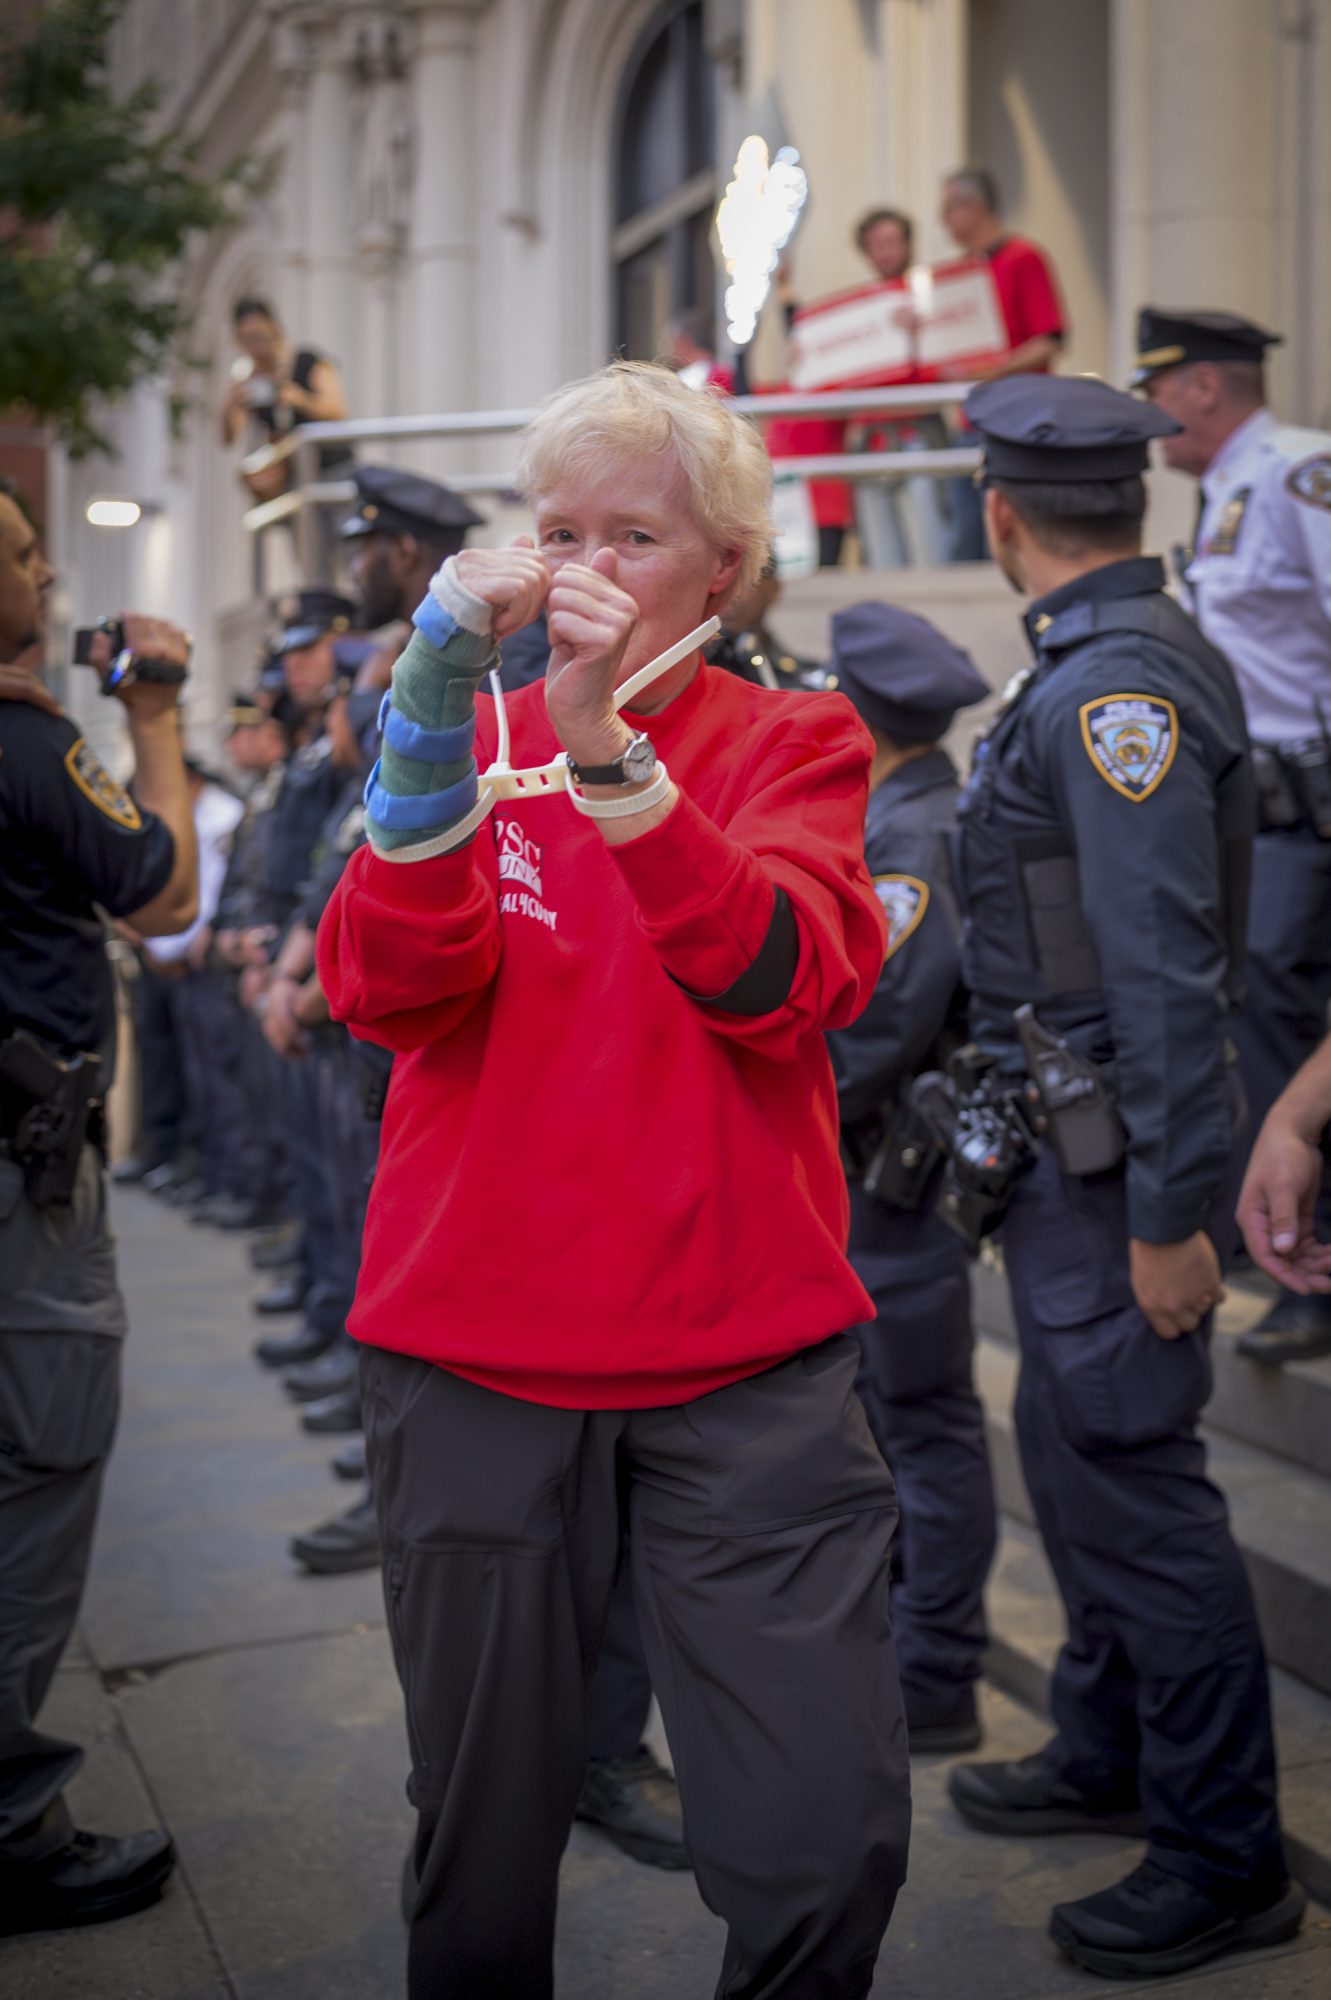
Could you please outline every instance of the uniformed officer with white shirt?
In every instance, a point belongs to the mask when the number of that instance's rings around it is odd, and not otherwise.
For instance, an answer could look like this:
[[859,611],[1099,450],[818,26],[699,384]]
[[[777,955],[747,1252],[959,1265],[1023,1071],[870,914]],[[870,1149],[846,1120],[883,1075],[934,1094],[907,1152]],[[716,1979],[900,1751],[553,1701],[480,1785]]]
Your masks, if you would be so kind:
[[[1331,433],[1281,424],[1265,402],[1264,355],[1281,337],[1229,313],[1141,311],[1133,385],[1183,428],[1163,441],[1164,462],[1201,480],[1196,544],[1182,568],[1190,603],[1205,635],[1230,661],[1243,696],[1260,792],[1260,830],[1254,848],[1247,998],[1233,1026],[1250,1113],[1248,1136],[1325,1033],[1331,994]],[[1331,1352],[1331,1300],[1285,1293],[1239,1346],[1254,1359],[1272,1364]],[[1331,1221],[1331,1203],[1324,1194],[1324,1221]]]

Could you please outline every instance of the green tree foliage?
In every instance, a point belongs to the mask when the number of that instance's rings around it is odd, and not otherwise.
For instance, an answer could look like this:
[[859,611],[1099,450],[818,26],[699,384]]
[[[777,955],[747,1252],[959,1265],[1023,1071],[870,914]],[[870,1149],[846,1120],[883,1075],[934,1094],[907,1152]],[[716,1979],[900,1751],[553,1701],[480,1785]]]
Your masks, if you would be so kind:
[[247,173],[241,166],[217,180],[200,170],[197,145],[177,130],[155,129],[156,89],[150,83],[117,100],[107,76],[108,42],[122,0],[50,0],[38,8],[26,34],[0,33],[0,407],[25,406],[49,423],[74,455],[110,448],[96,424],[96,408],[167,368],[180,351],[188,320],[177,291],[177,263],[193,235],[227,226]]

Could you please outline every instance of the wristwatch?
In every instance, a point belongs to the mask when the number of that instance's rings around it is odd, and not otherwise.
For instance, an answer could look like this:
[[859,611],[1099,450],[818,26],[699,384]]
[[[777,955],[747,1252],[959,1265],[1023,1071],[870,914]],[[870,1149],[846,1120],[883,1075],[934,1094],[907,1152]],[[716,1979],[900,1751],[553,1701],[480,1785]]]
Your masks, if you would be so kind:
[[569,753],[568,760],[570,773],[579,786],[636,786],[646,784],[656,773],[658,761],[654,746],[645,731],[633,737],[620,758],[608,764],[593,766],[579,766]]

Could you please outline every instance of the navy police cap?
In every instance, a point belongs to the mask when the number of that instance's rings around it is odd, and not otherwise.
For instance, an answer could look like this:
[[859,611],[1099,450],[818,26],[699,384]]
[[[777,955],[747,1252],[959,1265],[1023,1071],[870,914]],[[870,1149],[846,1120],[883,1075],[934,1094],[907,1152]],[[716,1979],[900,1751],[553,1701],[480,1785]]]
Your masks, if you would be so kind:
[[979,703],[991,691],[966,654],[926,620],[894,605],[868,599],[845,608],[832,616],[832,655],[827,665],[837,687],[848,696],[864,720],[902,742],[933,742],[944,734],[957,710]]
[[308,647],[329,631],[339,635],[350,629],[357,609],[351,600],[326,587],[314,587],[290,593],[276,600],[273,608],[282,628],[272,643],[273,652],[280,655]]
[[1147,306],[1139,312],[1137,326],[1137,352],[1129,385],[1135,390],[1162,370],[1197,361],[1260,363],[1270,346],[1283,344],[1283,336],[1271,332],[1244,318],[1223,312],[1165,310]]
[[434,545],[452,544],[452,553],[461,548],[467,530],[483,524],[485,519],[445,485],[392,467],[369,465],[356,468],[357,506],[342,526],[342,538],[349,539],[377,532],[413,535]]
[[1124,478],[1144,472],[1148,464],[1150,439],[1178,433],[1182,427],[1157,409],[1095,378],[1021,374],[981,384],[971,391],[964,405],[965,416],[980,435],[984,451],[984,475],[1001,480],[1065,483]]

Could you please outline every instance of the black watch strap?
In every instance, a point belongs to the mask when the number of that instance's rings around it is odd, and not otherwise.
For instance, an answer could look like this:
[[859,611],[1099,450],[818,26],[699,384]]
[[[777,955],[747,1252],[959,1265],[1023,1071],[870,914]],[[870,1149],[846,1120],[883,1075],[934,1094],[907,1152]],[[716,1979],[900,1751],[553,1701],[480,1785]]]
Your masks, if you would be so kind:
[[634,746],[644,740],[644,734],[634,735],[621,759],[608,764],[593,766],[581,766],[569,755],[568,761],[571,774],[578,785],[625,786],[635,781],[628,768],[627,757]]

